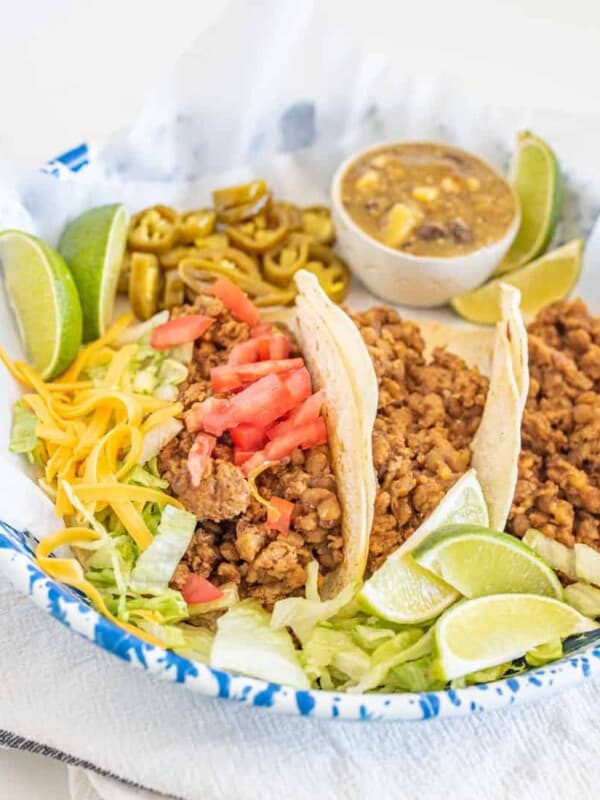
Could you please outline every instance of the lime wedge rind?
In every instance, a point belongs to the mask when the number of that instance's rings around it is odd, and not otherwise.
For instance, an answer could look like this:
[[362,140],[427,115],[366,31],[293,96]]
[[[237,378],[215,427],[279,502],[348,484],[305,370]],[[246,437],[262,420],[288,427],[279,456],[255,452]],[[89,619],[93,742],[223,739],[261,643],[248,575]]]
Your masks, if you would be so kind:
[[563,182],[558,162],[553,151],[547,143],[527,130],[518,135],[518,146],[510,169],[510,179],[521,204],[521,223],[515,239],[506,256],[494,273],[496,277],[523,266],[536,258],[545,251],[553,237],[562,206],[563,190]]
[[554,598],[528,594],[498,594],[459,602],[444,613],[436,623],[434,631],[434,644],[436,655],[435,671],[443,680],[451,680],[484,669],[512,661],[520,657],[533,648],[557,639],[562,639],[599,628],[598,624],[578,612],[570,606]]
[[431,515],[407,541],[402,544],[366,582],[358,596],[358,603],[365,611],[390,621],[406,624],[418,624],[432,620],[458,599],[460,595],[455,589],[437,576],[417,564],[410,553],[437,528],[449,523],[471,523],[485,526],[489,524],[488,512],[483,493],[474,470],[468,470],[449,491]]
[[537,594],[562,600],[564,596],[563,588],[556,574],[545,561],[529,547],[516,538],[508,534],[484,529],[474,525],[464,526],[445,526],[431,534],[413,554],[415,561],[439,577],[466,597],[471,598],[493,594],[512,593],[524,593]]
[[61,256],[34,236],[17,230],[8,230],[0,233],[0,256],[9,303],[13,311],[28,360],[45,381],[58,376],[66,369],[75,357],[81,344],[82,330],[82,315],[80,302],[74,280]]
[[68,223],[63,232],[59,244],[59,249],[73,275],[81,300],[83,315],[83,339],[86,343],[104,334],[111,320],[121,265],[125,250],[129,216],[122,204],[111,204],[90,209]]
[[583,247],[582,239],[575,239],[520,268],[493,280],[470,292],[451,299],[451,306],[463,318],[476,324],[493,324],[501,320],[500,283],[514,286],[521,291],[521,309],[524,314],[533,315],[547,305],[568,296],[577,282],[581,271]]
[[419,624],[432,621],[460,597],[458,592],[442,580],[417,564],[409,554],[393,562],[387,561],[382,566],[363,587],[357,598],[358,605],[365,611],[386,620],[401,624]]

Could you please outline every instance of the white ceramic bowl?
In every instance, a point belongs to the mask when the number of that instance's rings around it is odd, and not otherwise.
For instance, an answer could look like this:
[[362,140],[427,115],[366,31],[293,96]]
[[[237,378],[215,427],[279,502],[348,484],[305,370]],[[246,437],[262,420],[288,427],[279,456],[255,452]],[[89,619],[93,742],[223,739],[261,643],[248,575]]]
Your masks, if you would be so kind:
[[452,297],[477,287],[488,279],[513,242],[520,224],[520,208],[518,198],[508,183],[485,161],[477,157],[497,175],[509,187],[515,198],[515,216],[513,222],[502,237],[491,244],[462,255],[450,257],[432,257],[409,254],[387,246],[373,238],[359,227],[350,217],[343,205],[341,190],[343,177],[352,164],[366,154],[377,151],[382,147],[404,143],[396,142],[373,146],[354,154],[340,165],[333,178],[331,195],[332,215],[336,229],[339,249],[353,271],[371,292],[390,302],[411,306],[432,307],[446,304]]

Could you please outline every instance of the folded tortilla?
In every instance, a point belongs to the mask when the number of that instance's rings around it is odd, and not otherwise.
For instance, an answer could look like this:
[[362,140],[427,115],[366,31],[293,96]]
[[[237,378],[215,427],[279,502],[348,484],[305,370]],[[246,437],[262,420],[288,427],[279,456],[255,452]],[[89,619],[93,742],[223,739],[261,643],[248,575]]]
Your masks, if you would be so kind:
[[[301,270],[295,277],[299,292],[296,302],[301,343],[310,368],[317,374],[317,382],[326,388],[329,409],[335,409],[336,418],[331,427],[334,455],[345,505],[346,519],[346,558],[343,570],[327,588],[331,591],[355,577],[363,577],[367,561],[377,488],[372,449],[372,438],[378,403],[378,383],[371,357],[356,325],[346,313],[327,298],[313,275]],[[514,287],[502,286],[502,321],[493,329],[462,329],[443,326],[436,323],[418,324],[425,343],[426,355],[439,345],[444,347],[489,378],[488,392],[479,427],[471,443],[471,467],[476,470],[488,506],[491,528],[504,530],[516,486],[521,438],[521,421],[528,388],[527,336],[519,308],[520,294]]]

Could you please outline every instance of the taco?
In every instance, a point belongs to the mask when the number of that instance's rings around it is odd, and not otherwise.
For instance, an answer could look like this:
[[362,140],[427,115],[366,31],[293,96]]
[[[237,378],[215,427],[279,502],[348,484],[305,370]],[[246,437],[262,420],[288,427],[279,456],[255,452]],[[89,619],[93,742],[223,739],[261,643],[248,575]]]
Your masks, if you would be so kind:
[[[257,311],[242,293],[226,281],[219,281],[209,293],[198,294],[193,303],[174,309],[165,329],[199,317],[210,320],[209,328],[196,340],[186,380],[178,387],[185,427],[158,453],[158,474],[167,482],[171,492],[197,520],[197,528],[170,584],[188,597],[196,575],[214,585],[235,584],[240,597],[256,598],[269,610],[277,600],[304,592],[307,565],[315,560],[319,567],[319,582],[324,598],[363,576],[368,543],[363,527],[353,524],[371,514],[372,498],[362,478],[363,461],[353,457],[360,433],[359,408],[350,374],[339,368],[339,354],[328,328],[302,300],[302,293],[286,322],[271,315],[271,322],[261,322]],[[325,379],[330,371],[336,374],[335,382]],[[311,333],[295,336],[293,328]],[[354,344],[362,344],[357,330]],[[356,485],[357,492],[345,490]]]
[[[418,324],[402,317],[389,306],[345,313],[320,295],[311,275],[297,275],[303,304],[308,304],[332,334],[345,369],[351,375],[359,408],[362,431],[354,451],[356,459],[363,459],[362,480],[366,480],[373,511],[354,527],[369,538],[366,572],[370,575],[422,525],[456,481],[470,468],[475,468],[484,492],[493,528],[504,529],[517,481],[517,461],[520,448],[520,422],[528,383],[524,328],[519,311],[519,292],[507,286],[503,291],[503,320],[490,332],[448,328],[435,324]],[[356,330],[367,349],[355,345]],[[359,491],[358,485],[345,487],[346,493]],[[332,382],[341,373],[330,370]],[[308,315],[302,314],[300,328]]]

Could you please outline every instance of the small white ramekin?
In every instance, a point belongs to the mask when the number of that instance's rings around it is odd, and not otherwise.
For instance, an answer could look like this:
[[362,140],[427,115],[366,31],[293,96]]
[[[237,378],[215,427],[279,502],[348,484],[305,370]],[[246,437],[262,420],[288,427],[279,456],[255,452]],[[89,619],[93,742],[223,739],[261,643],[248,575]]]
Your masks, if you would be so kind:
[[[510,226],[500,239],[466,254],[449,257],[434,257],[414,255],[389,247],[373,238],[359,227],[350,217],[343,205],[341,192],[343,176],[354,162],[368,153],[404,142],[396,142],[373,146],[352,155],[341,164],[334,175],[331,193],[332,216],[336,229],[339,251],[348,262],[351,269],[370,291],[389,302],[418,307],[433,307],[445,304],[453,297],[475,288],[487,280],[507,252],[515,237],[519,227],[521,214],[518,198],[509,183],[505,181],[515,198],[515,217]],[[476,157],[503,179],[487,162]],[[435,141],[427,144],[440,144]]]

